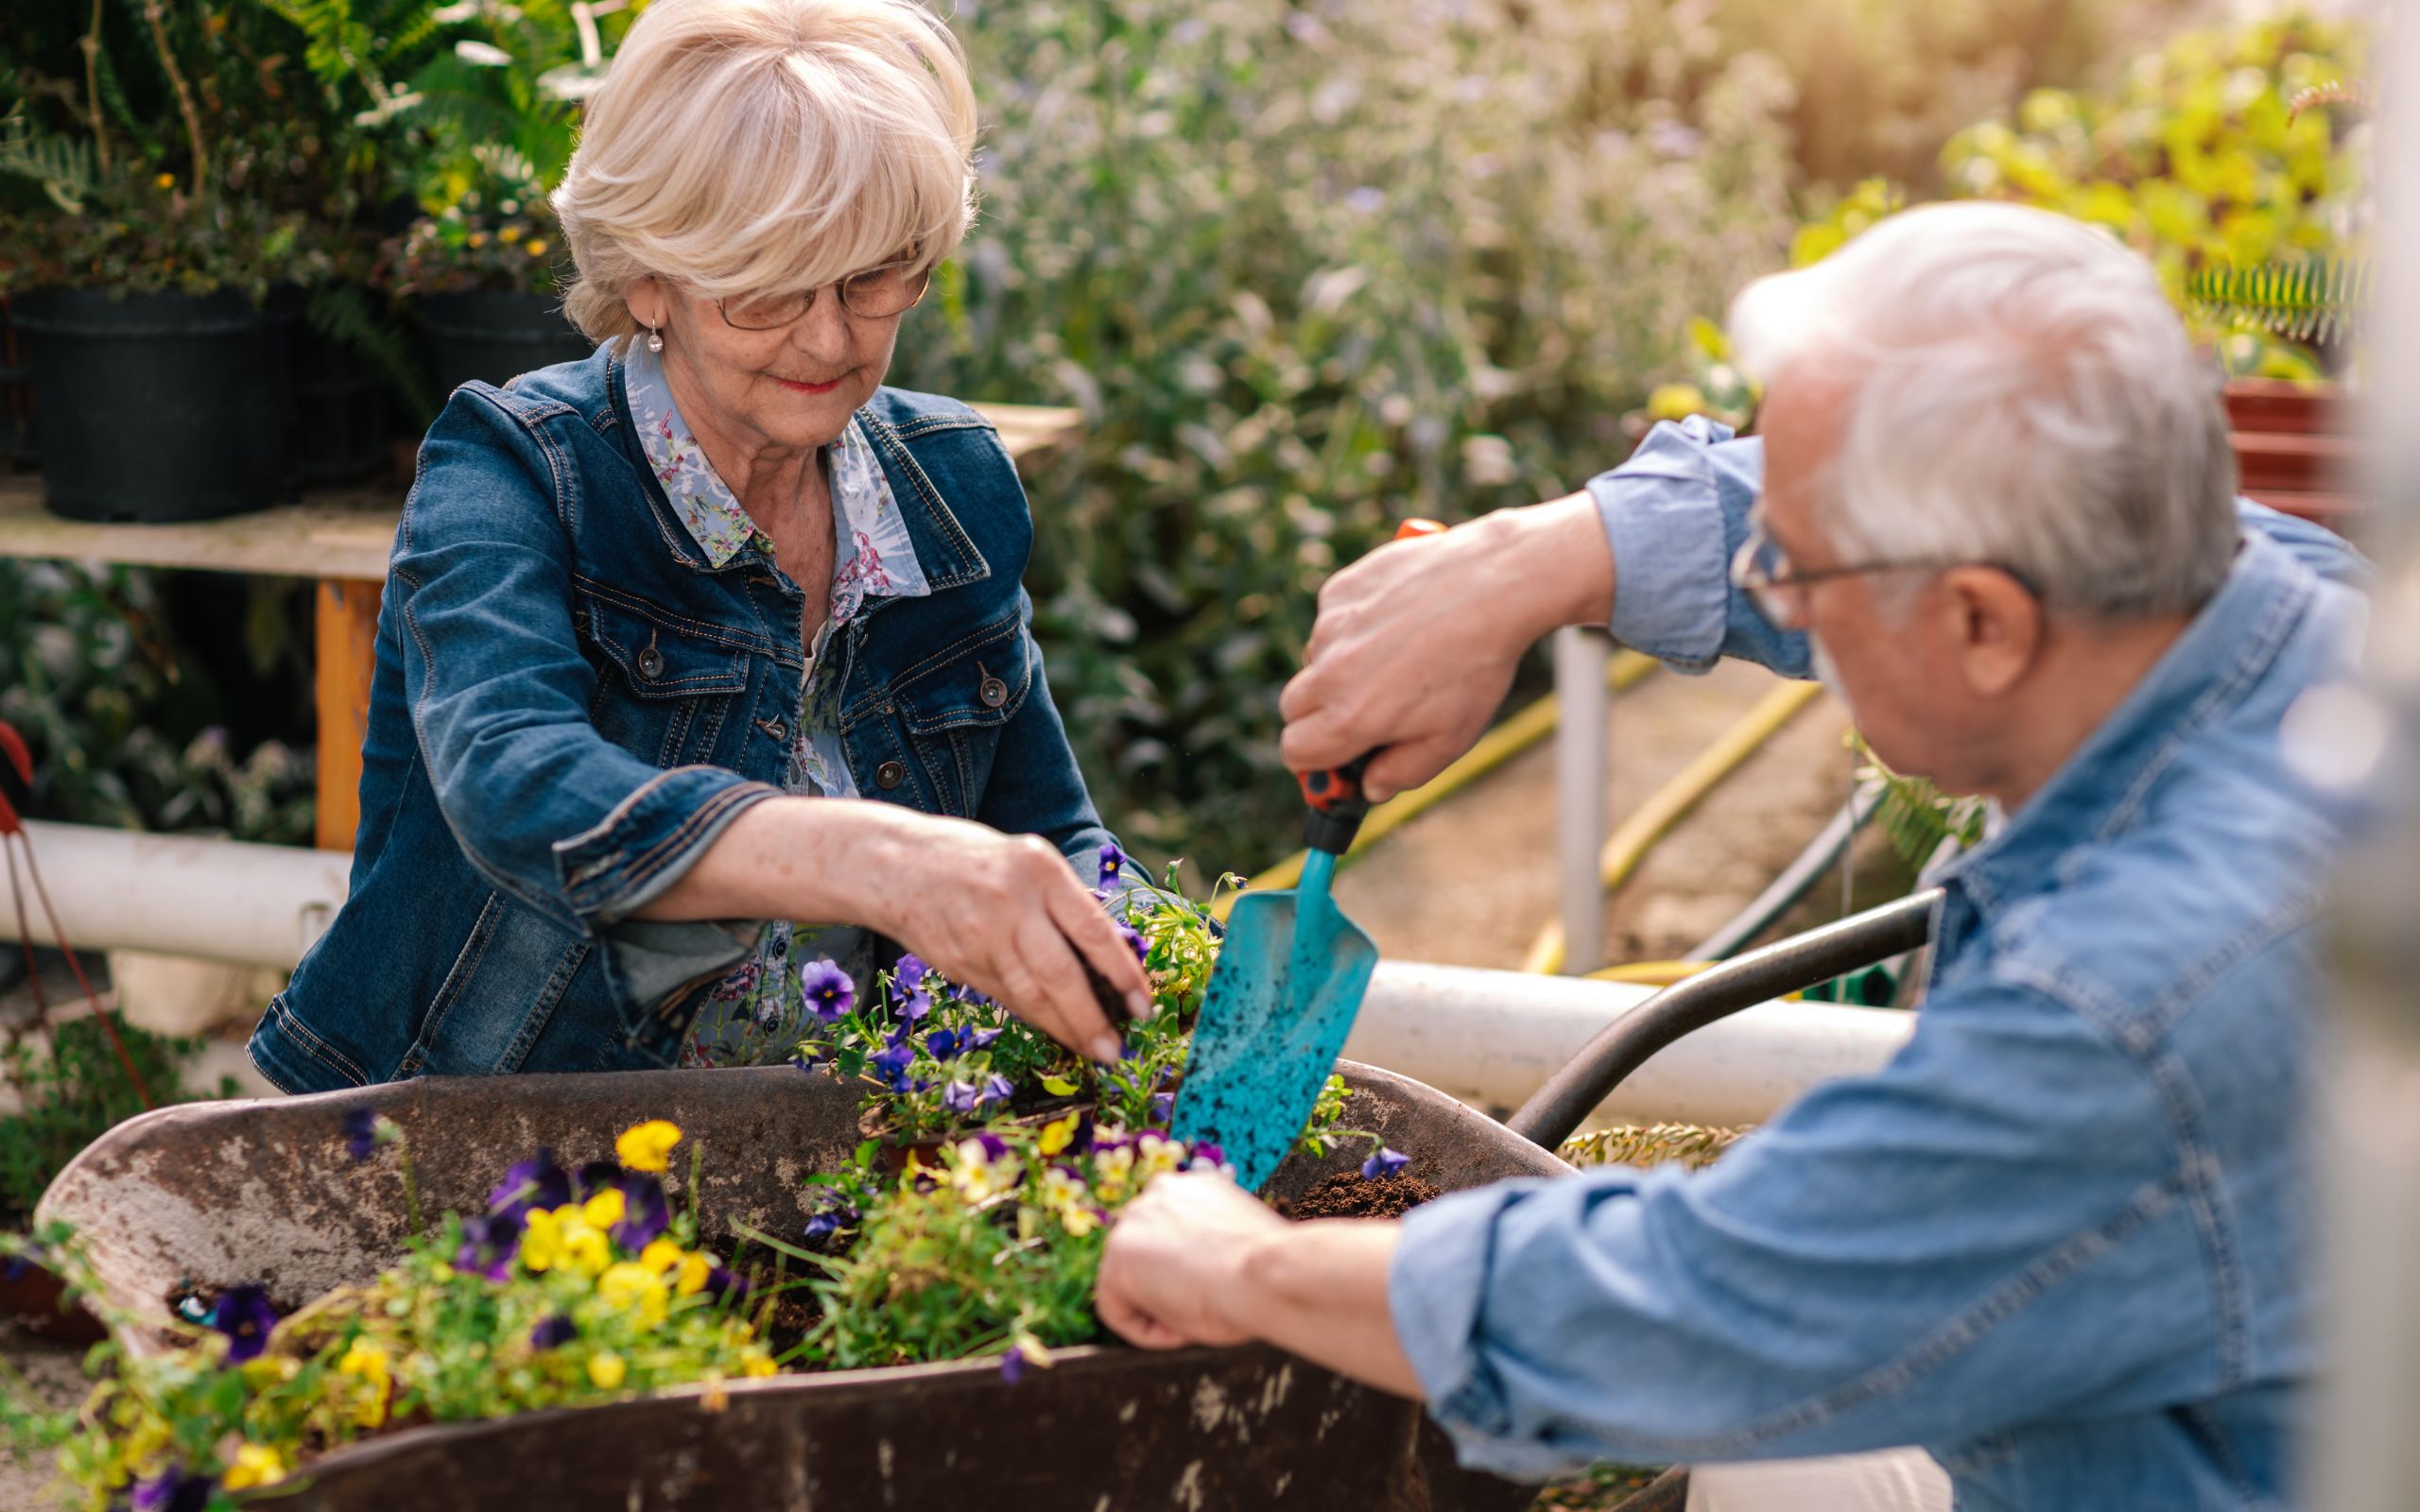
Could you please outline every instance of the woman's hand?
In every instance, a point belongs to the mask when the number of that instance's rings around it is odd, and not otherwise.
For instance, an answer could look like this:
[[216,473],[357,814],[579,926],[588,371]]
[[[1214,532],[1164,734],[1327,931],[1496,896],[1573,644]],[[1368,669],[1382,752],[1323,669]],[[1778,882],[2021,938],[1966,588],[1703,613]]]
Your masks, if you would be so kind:
[[1323,586],[1305,667],[1283,690],[1281,758],[1297,772],[1337,766],[1384,747],[1364,774],[1363,788],[1374,801],[1425,782],[1472,746],[1508,693],[1520,656],[1540,635],[1564,624],[1604,624],[1611,611],[1614,564],[1592,500],[1579,494],[1533,507],[1498,512],[1441,534],[1390,543],[1338,574]]
[[971,821],[923,815],[888,803],[786,797],[760,801],[737,816],[679,882],[636,913],[650,919],[786,919],[866,925],[894,938],[950,979],[984,992],[1063,1045],[1098,1060],[1115,1060],[1124,1045],[1086,976],[1085,962],[1108,984],[1113,1002],[1139,1020],[1155,1006],[1142,965],[1101,906],[1059,851],[1034,835],[1008,835]]
[[1038,836],[1009,836],[971,821],[928,818],[864,885],[880,927],[954,982],[974,986],[1056,1040],[1098,1061],[1115,1061],[1123,1046],[1086,974],[1085,963],[1105,981],[1132,1018],[1149,1018],[1155,1007],[1141,963],[1100,904],[1057,850]]

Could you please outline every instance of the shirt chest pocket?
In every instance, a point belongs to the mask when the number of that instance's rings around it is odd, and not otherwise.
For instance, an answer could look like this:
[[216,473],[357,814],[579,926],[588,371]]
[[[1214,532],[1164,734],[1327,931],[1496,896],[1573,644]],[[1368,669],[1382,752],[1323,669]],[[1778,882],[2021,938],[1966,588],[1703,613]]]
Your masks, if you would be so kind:
[[598,687],[589,713],[604,737],[664,768],[697,763],[730,764],[719,760],[727,733],[745,722],[735,717],[751,687],[752,658],[737,639],[699,622],[655,610],[640,602],[592,594],[583,593],[575,602],[574,622],[589,659],[598,672]]
[[1039,661],[1013,608],[1006,615],[900,675],[885,703],[892,705],[909,754],[934,791],[938,811],[968,816],[979,810],[1004,728],[1017,713],[1029,695]]

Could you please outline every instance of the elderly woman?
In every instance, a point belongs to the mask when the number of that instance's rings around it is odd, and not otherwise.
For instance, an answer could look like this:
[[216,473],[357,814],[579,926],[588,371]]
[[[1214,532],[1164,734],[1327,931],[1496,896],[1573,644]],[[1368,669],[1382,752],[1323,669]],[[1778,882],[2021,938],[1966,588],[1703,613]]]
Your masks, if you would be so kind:
[[351,898],[261,1022],[250,1052],[268,1078],[296,1092],[424,1074],[596,1070],[778,1059],[797,1037],[805,992],[867,979],[902,947],[1087,1055],[1114,1058],[1119,1040],[1103,1008],[1148,1013],[1147,981],[1089,887],[1110,838],[1098,821],[1047,691],[1020,581],[1033,532],[1021,489],[994,429],[962,404],[882,387],[898,328],[969,224],[974,100],[955,39],[911,0],[658,0],[631,29],[554,203],[579,268],[567,312],[601,347],[591,359],[457,391],[423,446],[381,610]]

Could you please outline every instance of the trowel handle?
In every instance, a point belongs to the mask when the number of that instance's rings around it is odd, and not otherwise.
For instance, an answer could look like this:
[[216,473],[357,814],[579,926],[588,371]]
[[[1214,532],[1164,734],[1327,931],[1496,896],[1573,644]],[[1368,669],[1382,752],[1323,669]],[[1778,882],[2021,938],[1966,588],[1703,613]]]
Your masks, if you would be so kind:
[[[1349,850],[1371,805],[1362,788],[1362,774],[1378,752],[1377,748],[1342,766],[1300,773],[1297,780],[1309,811],[1305,825],[1305,843],[1309,848],[1340,856]],[[1443,533],[1447,527],[1438,521],[1412,517],[1400,523],[1392,538],[1397,541]]]

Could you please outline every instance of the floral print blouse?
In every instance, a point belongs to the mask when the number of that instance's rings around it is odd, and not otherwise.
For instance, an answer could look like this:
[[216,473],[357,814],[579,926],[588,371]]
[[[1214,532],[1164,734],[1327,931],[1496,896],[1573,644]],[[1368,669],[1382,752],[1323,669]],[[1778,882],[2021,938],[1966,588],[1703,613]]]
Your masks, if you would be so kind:
[[[825,623],[809,650],[784,785],[793,795],[843,799],[859,797],[844,760],[838,719],[838,677],[822,656],[831,637],[874,598],[924,596],[931,593],[884,472],[860,423],[855,420],[824,452],[837,545]],[[683,1046],[683,1064],[693,1066],[746,1065],[781,1060],[803,1032],[802,968],[827,958],[848,971],[861,993],[872,988],[873,936],[858,925],[769,922],[756,953],[716,986]],[[675,404],[659,357],[634,343],[624,367],[627,396],[646,455],[672,507],[705,556],[717,568],[750,551],[779,575],[773,545],[716,472]]]

